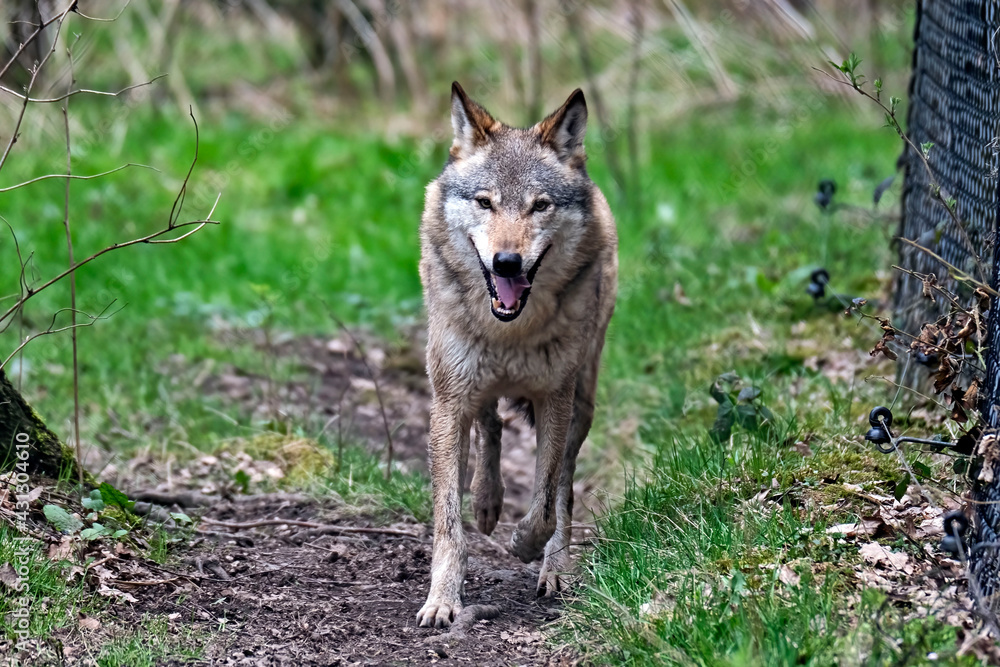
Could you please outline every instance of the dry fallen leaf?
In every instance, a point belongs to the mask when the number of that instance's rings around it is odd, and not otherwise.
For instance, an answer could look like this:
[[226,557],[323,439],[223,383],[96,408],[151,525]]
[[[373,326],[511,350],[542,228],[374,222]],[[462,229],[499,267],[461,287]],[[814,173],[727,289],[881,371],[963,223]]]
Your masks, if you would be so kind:
[[687,296],[680,282],[675,282],[673,289],[673,295],[674,299],[679,305],[686,306],[691,306],[691,301]]
[[779,581],[788,586],[793,588],[798,586],[800,582],[800,576],[786,564],[782,564],[778,571],[778,575]]
[[60,541],[49,544],[47,551],[47,556],[50,560],[55,561],[69,560],[73,553],[73,543],[74,537],[70,535],[65,535],[61,537]]
[[908,574],[912,574],[914,570],[913,566],[908,555],[901,552],[894,552],[888,548],[876,542],[870,542],[860,546],[860,553],[864,561],[872,565],[881,566]]
[[12,565],[9,563],[4,563],[0,568],[0,584],[14,591],[20,580]]
[[97,590],[97,594],[104,597],[115,598],[119,598],[132,603],[137,603],[138,601],[135,597],[128,593],[107,586],[102,584],[100,588]]
[[825,531],[829,534],[834,534],[839,533],[849,538],[859,536],[873,536],[879,529],[883,525],[883,521],[871,519],[869,520],[863,520],[857,523],[850,523],[840,524],[830,527]]
[[84,617],[79,620],[79,625],[81,629],[92,630],[97,630],[102,626],[99,620],[93,617]]

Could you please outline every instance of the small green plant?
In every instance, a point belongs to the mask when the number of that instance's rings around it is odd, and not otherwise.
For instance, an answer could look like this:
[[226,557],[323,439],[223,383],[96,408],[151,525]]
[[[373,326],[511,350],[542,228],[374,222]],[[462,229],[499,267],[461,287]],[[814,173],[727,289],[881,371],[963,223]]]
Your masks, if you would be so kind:
[[125,494],[105,481],[81,500],[81,506],[90,512],[85,516],[85,521],[91,524],[85,529],[85,523],[62,507],[50,504],[43,507],[43,513],[48,521],[62,533],[72,535],[78,534],[81,539],[88,541],[103,538],[120,539],[128,534],[135,522],[135,515],[131,513],[135,504]]
[[761,389],[754,386],[745,386],[741,377],[735,373],[730,372],[720,375],[711,385],[710,394],[719,404],[717,415],[710,432],[712,439],[717,442],[727,441],[731,436],[733,428],[737,426],[751,432],[757,432],[773,426],[774,414],[760,402]]

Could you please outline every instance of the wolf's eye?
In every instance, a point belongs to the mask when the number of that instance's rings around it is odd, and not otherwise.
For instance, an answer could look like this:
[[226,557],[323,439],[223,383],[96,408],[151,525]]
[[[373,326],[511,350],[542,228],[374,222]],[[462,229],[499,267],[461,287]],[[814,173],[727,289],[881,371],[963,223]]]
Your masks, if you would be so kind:
[[488,209],[486,210],[492,209],[492,204],[490,199],[486,197],[479,197],[475,199],[482,209]]
[[546,211],[550,207],[550,203],[546,201],[540,200],[535,202],[532,208],[533,212],[542,212]]

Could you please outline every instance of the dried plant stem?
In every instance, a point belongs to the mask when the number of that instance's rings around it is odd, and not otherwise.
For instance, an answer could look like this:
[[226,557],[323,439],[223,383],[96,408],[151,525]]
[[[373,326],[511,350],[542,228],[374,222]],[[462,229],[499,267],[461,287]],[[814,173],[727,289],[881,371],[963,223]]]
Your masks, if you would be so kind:
[[644,36],[644,20],[641,4],[638,0],[629,0],[629,16],[633,33],[627,91],[626,120],[627,136],[627,146],[629,157],[629,166],[631,207],[636,211],[641,210],[641,195],[638,130],[636,120],[636,101],[642,53],[642,44]]
[[591,57],[591,50],[578,14],[582,5],[575,3],[571,0],[560,0],[560,5],[571,34],[577,42],[581,67],[589,88],[589,95],[592,100],[596,116],[603,135],[604,149],[609,170],[620,195],[627,193],[627,180],[620,163],[614,139],[617,134],[617,128],[612,127],[601,92],[597,84],[597,73]]
[[[386,457],[386,471],[385,476],[387,481],[391,479],[391,474],[394,450],[391,432],[380,386],[377,375],[368,363],[365,351],[361,343],[337,316],[330,306],[326,304],[331,317],[350,339],[355,347],[363,364],[368,372],[374,385],[377,399],[379,406],[387,444]],[[340,458],[338,454],[338,467]],[[338,442],[343,442],[341,437]]]
[[[79,378],[76,286],[75,273],[72,269],[74,262],[74,254],[70,221],[70,204],[72,164],[69,116],[69,96],[62,107],[64,121],[66,156],[66,174],[64,194],[64,226],[67,248],[67,259],[70,272],[68,277],[70,289],[70,313],[71,319],[70,332],[72,348],[73,392],[73,438],[77,463],[82,461],[80,429]],[[71,50],[67,49],[70,71],[70,88],[76,83]],[[83,494],[84,482],[83,467],[79,464],[78,469],[81,492]]]
[[[920,160],[926,172],[932,188],[932,197],[943,205],[971,256],[982,279],[988,280],[988,275],[976,249],[957,213],[957,206],[953,206],[941,196],[939,181],[936,177],[927,156],[922,148],[917,146],[914,142],[903,130],[896,116],[895,108],[888,106],[882,102],[880,93],[876,90],[875,96],[864,89],[861,74],[856,78],[852,75],[845,74],[848,78],[838,78],[825,71],[816,69],[820,72],[837,82],[850,87],[879,106],[884,112],[889,125]],[[934,253],[900,236],[900,239],[929,254],[948,267],[966,277],[967,280],[983,287],[983,285],[963,271],[959,270]],[[993,290],[992,295],[1000,296],[997,292]]]
[[993,297],[1000,297],[1000,293],[990,285],[976,279],[952,264],[936,253],[914,241],[903,237],[898,237],[899,241],[913,247],[922,252],[926,253],[948,269],[956,280],[972,284],[979,288],[983,289],[986,293]]

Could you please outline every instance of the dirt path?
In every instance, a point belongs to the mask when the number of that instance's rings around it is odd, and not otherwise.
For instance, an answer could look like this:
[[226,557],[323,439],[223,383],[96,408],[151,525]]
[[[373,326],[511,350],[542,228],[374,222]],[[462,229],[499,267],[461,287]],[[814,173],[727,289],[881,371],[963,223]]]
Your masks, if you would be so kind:
[[[571,655],[554,655],[540,629],[558,616],[561,602],[534,597],[539,563],[526,566],[505,551],[514,522],[526,512],[533,481],[534,432],[510,415],[505,421],[503,469],[507,489],[503,522],[490,539],[478,533],[474,525],[465,525],[471,543],[465,604],[492,606],[495,617],[463,623],[456,633],[416,628],[415,616],[428,590],[432,541],[429,526],[409,524],[393,526],[412,535],[366,534],[309,536],[302,528],[268,525],[233,530],[203,522],[217,534],[199,536],[182,554],[182,562],[171,567],[175,582],[134,591],[138,602],[125,616],[166,615],[173,627],[214,633],[204,657],[213,665],[397,665],[411,664],[522,665],[571,664]],[[367,340],[367,366],[349,341],[296,338],[272,346],[271,353],[294,367],[290,377],[280,383],[233,368],[193,369],[178,373],[180,383],[190,383],[194,390],[222,396],[227,403],[257,419],[276,412],[296,422],[340,421],[352,434],[369,442],[375,456],[384,449],[384,429],[369,368],[379,368],[379,390],[393,430],[396,455],[404,469],[423,469],[426,465],[426,435],[429,398],[417,344],[387,353]],[[278,518],[370,528],[370,522],[323,500],[277,496],[271,503],[219,503],[202,514],[209,521],[247,523]],[[173,493],[180,489],[155,473],[140,480],[124,473],[119,483]],[[578,486],[577,519],[590,519],[588,488]]]
[[[479,535],[471,536],[467,596],[469,604],[497,606],[498,617],[473,623],[464,634],[416,628],[414,618],[424,599],[429,581],[431,542],[423,527],[399,524],[393,528],[411,531],[419,537],[406,538],[395,535],[330,535],[303,539],[301,528],[259,528],[241,531],[234,538],[204,537],[193,545],[177,573],[191,579],[180,584],[140,590],[131,613],[163,615],[188,628],[216,633],[204,654],[209,664],[238,666],[399,665],[430,662],[445,665],[550,665],[553,658],[538,628],[558,615],[559,602],[534,598],[537,567],[526,567],[514,561],[496,541]],[[279,516],[356,526],[358,522],[344,523],[333,512],[308,502],[281,506]],[[208,512],[205,517],[232,522],[254,521],[278,508],[257,505],[246,512],[230,505]]]

